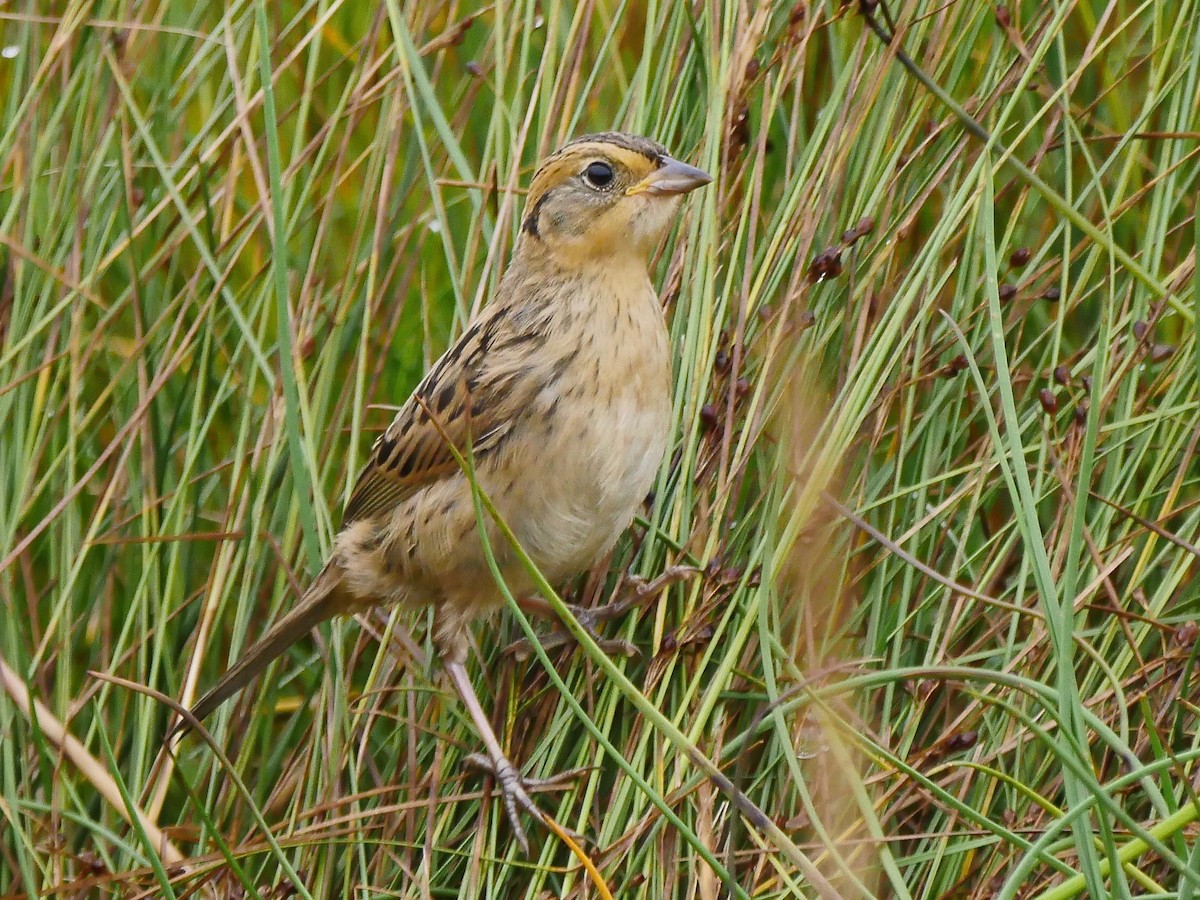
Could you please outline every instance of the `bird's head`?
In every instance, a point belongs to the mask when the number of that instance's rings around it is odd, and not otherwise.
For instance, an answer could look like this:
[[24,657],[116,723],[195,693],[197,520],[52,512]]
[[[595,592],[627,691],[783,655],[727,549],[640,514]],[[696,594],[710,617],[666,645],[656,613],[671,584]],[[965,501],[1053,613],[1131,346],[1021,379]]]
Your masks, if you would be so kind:
[[547,253],[563,265],[613,264],[633,258],[643,263],[668,231],[683,195],[712,181],[707,173],[670,157],[662,145],[643,137],[614,132],[578,137],[550,156],[537,171],[530,188],[522,228],[521,253]]

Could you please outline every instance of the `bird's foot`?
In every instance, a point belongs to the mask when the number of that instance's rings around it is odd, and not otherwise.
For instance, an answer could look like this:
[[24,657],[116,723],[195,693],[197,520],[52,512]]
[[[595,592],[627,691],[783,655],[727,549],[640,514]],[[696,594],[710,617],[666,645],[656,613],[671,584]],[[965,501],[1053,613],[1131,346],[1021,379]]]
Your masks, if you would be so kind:
[[525,854],[529,855],[529,843],[519,817],[522,811],[541,822],[547,822],[547,817],[529,796],[529,789],[561,787],[580,773],[576,770],[545,779],[525,778],[505,756],[491,757],[487,753],[470,753],[463,759],[466,765],[491,775],[499,789],[507,817],[519,844]]
[[[608,654],[631,657],[640,655],[640,650],[630,642],[622,639],[609,639],[601,637],[597,629],[599,623],[615,619],[632,609],[646,604],[668,586],[698,574],[701,570],[691,565],[675,565],[668,568],[651,580],[627,574],[617,592],[617,599],[600,607],[588,608],[569,605],[569,609],[587,634]],[[540,638],[540,645],[547,650],[575,642],[574,636],[564,629],[557,629]],[[528,639],[523,638],[508,646],[505,651],[523,662],[533,653]],[[539,598],[536,603],[522,604],[528,611],[542,615],[553,615],[552,608]]]
[[605,621],[618,617],[633,608],[645,605],[669,586],[700,574],[701,570],[699,567],[683,564],[669,566],[653,579],[648,580],[638,575],[626,574],[617,592],[618,599],[600,607],[588,611],[594,623],[598,621]]
[[[640,651],[631,642],[621,639],[612,639],[604,638],[596,631],[592,611],[571,605],[569,609],[584,630],[600,647],[607,654],[631,657],[639,655]],[[557,628],[537,639],[544,650],[549,650],[575,643],[575,638],[568,630]],[[504,651],[520,661],[526,661],[532,654],[532,646],[527,638],[522,638],[509,645]]]

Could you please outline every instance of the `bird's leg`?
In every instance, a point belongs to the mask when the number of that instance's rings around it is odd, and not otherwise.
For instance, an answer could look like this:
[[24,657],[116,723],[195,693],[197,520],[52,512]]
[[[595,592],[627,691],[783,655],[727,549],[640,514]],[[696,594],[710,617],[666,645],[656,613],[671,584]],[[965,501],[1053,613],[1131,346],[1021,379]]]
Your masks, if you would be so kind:
[[[500,791],[506,813],[518,842],[527,856],[529,852],[528,840],[520,822],[520,811],[523,810],[539,821],[545,821],[545,816],[528,795],[527,787],[540,787],[558,784],[567,776],[549,779],[525,779],[505,754],[473,687],[463,662],[444,660],[444,667],[457,693],[467,709],[486,748],[486,754],[472,753],[464,759],[467,764],[493,774]],[[576,773],[567,773],[572,777]]]
[[[597,632],[591,611],[583,607],[567,605],[582,627],[605,652],[611,655],[636,656],[639,652],[636,647],[629,642],[621,639],[605,639]],[[558,621],[558,617],[553,607],[543,597],[530,597],[517,600],[518,605],[527,615],[550,619]],[[548,650],[573,642],[575,638],[564,628],[560,627],[539,638],[539,642],[544,649]],[[525,660],[533,653],[528,639],[522,638],[507,646],[503,652],[513,655],[518,660]]]
[[586,611],[592,622],[606,621],[619,617],[629,610],[646,604],[671,585],[699,574],[702,570],[695,566],[680,564],[668,567],[650,581],[636,575],[626,573],[616,592],[617,598],[608,604]]
[[[614,601],[599,607],[591,608],[569,605],[570,610],[583,628],[607,654],[635,656],[641,652],[630,642],[619,639],[604,639],[598,633],[595,626],[600,622],[615,619],[634,607],[644,605],[670,585],[699,573],[701,569],[687,565],[677,565],[669,567],[649,582],[637,575],[626,575]],[[529,615],[557,619],[554,609],[543,597],[533,597],[518,600],[519,607]],[[559,629],[541,638],[541,645],[547,649],[565,644],[573,640],[569,632]],[[520,639],[504,650],[519,659],[526,659],[532,652],[527,639]]]

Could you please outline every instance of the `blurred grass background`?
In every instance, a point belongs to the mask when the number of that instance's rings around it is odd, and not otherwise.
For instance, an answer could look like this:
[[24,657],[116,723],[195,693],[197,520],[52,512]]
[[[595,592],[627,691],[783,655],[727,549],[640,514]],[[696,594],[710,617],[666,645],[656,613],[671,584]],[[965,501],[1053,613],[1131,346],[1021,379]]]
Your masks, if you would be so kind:
[[[1198,490],[1197,155],[1200,150],[1200,19],[1195,2],[849,3],[384,3],[103,1],[0,3],[0,875],[0,896],[612,897],[1200,897],[1196,659]],[[582,834],[577,850],[535,823],[533,855],[521,856],[492,794],[458,762],[478,744],[465,713],[437,680],[423,615],[381,613],[321,630],[209,722],[223,755],[191,738],[173,765],[162,750],[169,709],[138,686],[189,700],[294,599],[317,566],[369,441],[495,285],[516,237],[523,189],[537,160],[572,135],[616,127],[650,135],[719,177],[695,197],[656,266],[677,354],[675,443],[644,516],[608,562],[564,591],[576,603],[603,603],[627,571],[650,577],[676,562],[704,569],[606,629],[643,650],[615,680],[586,651],[551,649],[552,669],[581,705],[571,710],[541,662],[502,653],[523,632],[508,614],[477,629],[476,683],[512,756],[533,777],[584,768],[566,790],[538,797],[557,822]],[[708,756],[785,834],[783,843],[731,807],[729,790],[700,775],[693,754]],[[675,728],[637,712],[642,693]]]

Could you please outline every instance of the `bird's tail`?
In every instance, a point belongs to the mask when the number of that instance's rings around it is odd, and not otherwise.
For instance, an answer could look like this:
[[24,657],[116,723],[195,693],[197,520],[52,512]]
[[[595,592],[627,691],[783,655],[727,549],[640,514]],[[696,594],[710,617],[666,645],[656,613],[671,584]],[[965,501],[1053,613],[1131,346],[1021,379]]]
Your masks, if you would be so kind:
[[[197,719],[202,720],[255,677],[290,646],[301,638],[319,623],[337,614],[342,570],[331,562],[318,575],[297,605],[269,629],[267,633],[221,676],[217,683],[192,706],[191,712]],[[186,731],[190,725],[182,720],[172,732],[171,738]]]

